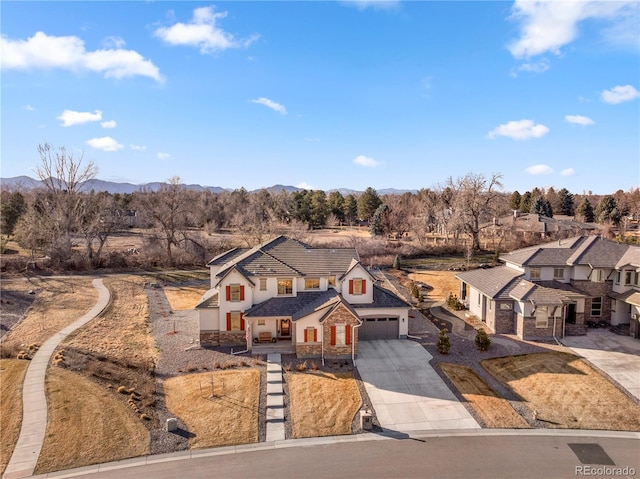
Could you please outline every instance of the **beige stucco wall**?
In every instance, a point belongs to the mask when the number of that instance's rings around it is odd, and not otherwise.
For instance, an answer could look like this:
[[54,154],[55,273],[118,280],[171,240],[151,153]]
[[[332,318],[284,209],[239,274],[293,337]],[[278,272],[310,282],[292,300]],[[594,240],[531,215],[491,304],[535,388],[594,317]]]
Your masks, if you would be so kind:
[[[360,304],[373,302],[373,281],[369,273],[360,265],[358,265],[343,278],[341,288],[342,296],[351,304]],[[366,280],[366,293],[362,295],[357,295],[349,294],[349,280],[360,278]]]

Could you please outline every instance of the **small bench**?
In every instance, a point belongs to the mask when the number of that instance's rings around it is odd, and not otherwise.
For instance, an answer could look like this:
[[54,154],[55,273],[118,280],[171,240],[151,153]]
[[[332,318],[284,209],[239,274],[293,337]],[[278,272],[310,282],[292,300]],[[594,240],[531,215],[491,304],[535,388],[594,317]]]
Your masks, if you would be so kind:
[[276,342],[276,338],[274,338],[271,332],[260,332],[258,338],[257,337],[257,342],[262,343],[267,342],[271,342],[275,343]]

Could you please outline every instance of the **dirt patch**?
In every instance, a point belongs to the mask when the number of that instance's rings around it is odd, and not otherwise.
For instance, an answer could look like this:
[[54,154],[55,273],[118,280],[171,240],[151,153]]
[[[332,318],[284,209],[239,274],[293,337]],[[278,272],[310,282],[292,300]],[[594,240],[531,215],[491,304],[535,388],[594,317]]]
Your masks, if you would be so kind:
[[291,372],[286,374],[285,379],[288,383],[290,399],[289,407],[290,411],[294,438],[313,437],[352,434],[352,423],[355,415],[362,405],[362,400],[353,373],[301,372]]
[[534,411],[540,427],[582,429],[640,431],[640,406],[612,384],[583,360],[576,356],[566,353],[550,352],[483,360],[481,364],[494,377],[509,387],[527,403],[530,409]]
[[45,439],[35,472],[40,474],[72,467],[78,467],[143,455],[149,452],[149,433],[141,419],[132,415],[130,409],[115,398],[113,394],[79,374],[57,367],[51,367],[47,373],[46,387],[48,402],[48,421]]
[[164,383],[165,401],[169,410],[179,417],[186,424],[188,431],[178,431],[182,434],[188,434],[190,448],[200,448],[253,443],[258,442],[258,412],[260,392],[260,370],[248,369],[184,375],[168,379]]
[[167,298],[173,311],[177,311],[194,309],[204,294],[209,288],[207,284],[202,286],[165,286],[164,291]]
[[431,289],[427,288],[425,295],[426,300],[431,301],[445,301],[451,293],[457,295],[460,289],[460,282],[455,277],[456,272],[452,271],[428,271],[417,273],[408,273],[407,276],[409,280],[423,283],[428,285]]
[[9,461],[18,438],[20,430],[22,417],[22,388],[24,379],[29,362],[24,360],[10,359],[4,359],[0,361],[0,403],[2,406],[0,409],[0,475],[2,475]]
[[465,400],[474,408],[486,427],[491,428],[530,428],[528,422],[514,410],[508,401],[502,398],[483,380],[469,367],[454,364],[442,363],[439,365]]
[[41,344],[51,336],[87,313],[96,303],[98,295],[91,278],[68,277],[70,278],[30,278],[28,283],[22,284],[36,293],[34,302],[24,318],[17,324],[3,338],[3,342],[14,342],[20,344]]
[[0,291],[0,338],[9,332],[23,317],[35,299],[35,294],[29,294],[29,291],[33,289],[29,282],[21,281],[3,281]]

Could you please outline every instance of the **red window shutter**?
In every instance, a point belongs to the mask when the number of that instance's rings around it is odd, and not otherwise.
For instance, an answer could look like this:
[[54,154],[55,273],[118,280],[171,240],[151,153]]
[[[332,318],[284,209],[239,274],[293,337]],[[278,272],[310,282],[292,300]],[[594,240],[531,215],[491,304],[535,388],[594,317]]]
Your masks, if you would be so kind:
[[351,343],[351,327],[350,325],[346,325],[345,328],[345,341],[347,345],[350,345]]
[[353,294],[353,280],[349,280],[349,294]]
[[331,345],[336,345],[336,326],[331,326]]
[[245,288],[242,284],[240,287],[240,300],[243,301],[244,301],[245,297]]
[[363,279],[362,281],[362,285],[361,290],[362,290],[362,294],[366,294],[366,280]]
[[240,313],[240,328],[243,332],[245,329],[245,321],[243,317],[243,313]]
[[304,342],[308,342],[308,331],[306,328],[304,331]]
[[229,312],[226,313],[227,325],[227,331],[231,331],[231,313]]
[[317,342],[317,329],[314,328],[314,336],[313,341],[316,342]]
[[230,301],[231,297],[231,288],[229,284],[225,289],[226,289],[226,300],[229,301]]

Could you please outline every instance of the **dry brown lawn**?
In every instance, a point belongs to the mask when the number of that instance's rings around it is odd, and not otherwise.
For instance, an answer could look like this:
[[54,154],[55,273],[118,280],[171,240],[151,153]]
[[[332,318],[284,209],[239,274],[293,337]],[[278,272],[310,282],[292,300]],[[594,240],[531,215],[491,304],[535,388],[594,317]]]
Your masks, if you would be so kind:
[[95,305],[98,296],[97,291],[93,286],[91,278],[83,278],[71,277],[62,279],[40,278],[30,278],[29,282],[13,281],[3,285],[3,289],[10,287],[37,291],[37,296],[23,320],[19,323],[4,337],[3,341],[21,344],[41,344],[54,334],[81,317]]
[[508,401],[502,398],[483,380],[469,367],[455,364],[443,363],[439,365],[467,402],[472,406],[488,428],[530,428],[526,420],[516,412]]
[[67,468],[83,466],[148,454],[150,450],[150,436],[147,429],[139,418],[116,397],[113,392],[99,386],[79,374],[57,367],[50,367],[47,375],[46,386],[48,401],[48,421],[45,439],[35,472],[39,474]]
[[9,461],[19,435],[22,417],[22,387],[24,378],[29,362],[25,360],[9,359],[1,359],[0,365],[0,475],[2,475]]
[[207,284],[202,286],[184,286],[180,287],[176,286],[165,286],[164,289],[165,294],[170,304],[172,310],[176,311],[193,309],[197,304],[204,294],[209,288]]
[[571,354],[556,352],[550,352],[483,360],[481,365],[498,380],[509,386],[512,390],[527,402],[530,409],[537,412],[537,419],[554,428],[640,431],[640,406],[612,384],[583,360]]
[[455,277],[456,272],[452,271],[426,271],[428,272],[410,273],[407,275],[410,280],[415,281],[420,281],[432,287],[433,289],[427,292],[425,300],[434,301],[446,301],[450,293],[457,295],[459,295],[460,283]]
[[290,401],[289,405],[294,438],[315,437],[337,435],[346,435],[352,433],[352,422],[362,403],[362,399],[352,373],[339,373],[308,372],[304,373],[287,373]]
[[258,442],[258,418],[260,387],[260,371],[256,369],[243,369],[184,375],[168,379],[164,383],[165,401],[168,409],[185,423],[192,436],[189,441],[190,448],[202,448],[254,443]]
[[99,354],[120,362],[151,366],[155,364],[158,354],[148,320],[148,300],[144,290],[144,278],[132,275],[107,278],[104,283],[111,293],[111,303],[103,314],[86,325],[65,342],[64,347],[71,347]]

